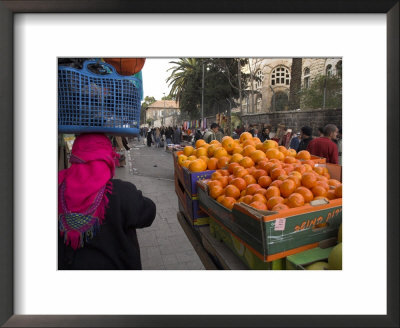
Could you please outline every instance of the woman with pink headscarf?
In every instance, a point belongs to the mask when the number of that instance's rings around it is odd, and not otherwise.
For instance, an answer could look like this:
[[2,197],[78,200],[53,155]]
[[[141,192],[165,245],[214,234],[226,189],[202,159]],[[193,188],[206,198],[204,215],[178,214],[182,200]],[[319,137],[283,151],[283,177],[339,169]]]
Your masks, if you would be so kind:
[[76,138],[72,148],[70,160],[71,164],[70,168],[59,172],[58,183],[58,227],[59,232],[58,253],[58,268],[62,270],[75,269],[81,270],[90,269],[102,270],[119,269],[141,269],[140,251],[135,229],[149,227],[155,218],[156,208],[153,201],[143,196],[141,192],[131,183],[113,178],[118,155],[113,150],[111,142],[104,134],[82,134]]

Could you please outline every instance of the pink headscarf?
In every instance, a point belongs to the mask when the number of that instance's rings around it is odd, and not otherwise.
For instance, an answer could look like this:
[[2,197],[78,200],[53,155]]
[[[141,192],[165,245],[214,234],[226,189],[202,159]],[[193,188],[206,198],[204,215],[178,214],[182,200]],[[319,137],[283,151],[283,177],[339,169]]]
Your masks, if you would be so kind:
[[84,239],[89,240],[94,236],[105,216],[105,209],[108,203],[107,193],[111,193],[112,189],[111,180],[115,172],[115,163],[118,156],[113,150],[110,140],[104,134],[82,134],[75,139],[72,149],[70,160],[71,164],[70,168],[60,171],[58,176],[59,192],[59,201],[58,205],[59,221],[59,229],[67,246],[70,242],[72,248],[75,249],[84,245]]

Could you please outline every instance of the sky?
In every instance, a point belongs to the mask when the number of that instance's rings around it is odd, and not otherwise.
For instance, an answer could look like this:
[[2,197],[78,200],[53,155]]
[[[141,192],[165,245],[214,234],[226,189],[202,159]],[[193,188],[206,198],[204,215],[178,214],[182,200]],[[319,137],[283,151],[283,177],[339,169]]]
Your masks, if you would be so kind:
[[177,58],[147,58],[143,67],[142,70],[143,83],[144,97],[149,96],[153,96],[156,100],[160,100],[164,96],[164,92],[166,96],[169,94],[170,88],[166,82],[166,79],[170,76],[171,72],[167,72],[167,70],[176,65],[168,63],[171,61],[176,61]]

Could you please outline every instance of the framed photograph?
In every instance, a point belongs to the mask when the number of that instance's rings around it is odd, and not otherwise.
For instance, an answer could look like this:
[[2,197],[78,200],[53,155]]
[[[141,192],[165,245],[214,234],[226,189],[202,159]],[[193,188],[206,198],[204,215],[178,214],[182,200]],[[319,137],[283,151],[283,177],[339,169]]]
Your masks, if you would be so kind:
[[[398,253],[399,141],[399,89],[399,1],[298,1],[294,0],[261,2],[195,2],[188,7],[184,1],[96,1],[88,2],[66,1],[6,1],[0,1],[0,59],[3,67],[0,76],[0,142],[2,153],[0,159],[0,324],[6,327],[61,326],[84,327],[123,326],[240,326],[295,327],[354,326],[395,327],[399,325]],[[96,56],[181,57],[343,57],[343,122],[345,134],[343,178],[346,182],[344,202],[345,236],[346,241],[342,271],[297,273],[286,271],[218,272],[158,271],[94,273],[57,271],[53,220],[56,216],[56,169],[57,129],[56,116],[57,78],[57,57],[91,57]]]

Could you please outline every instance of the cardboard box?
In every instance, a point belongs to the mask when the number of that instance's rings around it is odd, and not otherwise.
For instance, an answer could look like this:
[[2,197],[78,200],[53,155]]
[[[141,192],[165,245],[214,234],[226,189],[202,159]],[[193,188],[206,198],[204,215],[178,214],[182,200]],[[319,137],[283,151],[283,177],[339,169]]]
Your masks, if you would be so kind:
[[256,253],[250,246],[222,224],[214,218],[210,217],[209,220],[210,232],[216,239],[221,241],[228,246],[231,250],[249,269],[258,270],[285,270],[285,263],[284,259],[279,259],[274,261],[268,262],[264,262],[262,258],[258,257]]
[[178,177],[178,178],[183,184],[184,188],[191,197],[197,197],[197,187],[196,182],[202,180],[210,178],[212,174],[216,170],[210,170],[199,172],[191,172],[186,168],[179,165],[177,161],[178,153],[179,152],[175,152],[173,157],[174,159],[174,165],[175,173]]
[[198,182],[200,207],[202,209],[254,249],[257,255],[266,262],[272,261],[313,248],[318,247],[321,241],[337,236],[338,230],[342,220],[342,199],[336,199],[328,201],[321,200],[313,201],[309,204],[301,207],[288,209],[280,212],[258,210],[243,203],[236,203],[231,211],[217,202],[208,195],[208,186],[203,182]]
[[175,190],[178,197],[178,200],[184,214],[188,218],[192,221],[191,224],[195,226],[201,226],[208,225],[208,219],[209,215],[199,208],[199,202],[197,197],[192,197],[188,195],[183,186],[183,185],[175,174]]
[[312,249],[293,255],[286,257],[286,270],[305,270],[305,267],[312,264],[316,262],[322,261],[327,262],[328,257],[333,248],[334,247],[328,247],[324,248],[320,247],[315,247],[317,248]]

